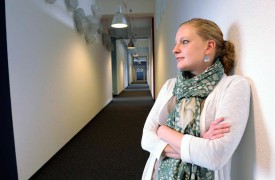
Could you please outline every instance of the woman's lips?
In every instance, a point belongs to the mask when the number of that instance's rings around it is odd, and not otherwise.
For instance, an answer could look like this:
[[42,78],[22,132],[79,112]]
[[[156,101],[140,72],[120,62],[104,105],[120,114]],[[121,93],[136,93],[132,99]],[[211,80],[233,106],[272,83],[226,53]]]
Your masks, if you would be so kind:
[[176,59],[178,62],[184,59],[184,57],[177,57]]

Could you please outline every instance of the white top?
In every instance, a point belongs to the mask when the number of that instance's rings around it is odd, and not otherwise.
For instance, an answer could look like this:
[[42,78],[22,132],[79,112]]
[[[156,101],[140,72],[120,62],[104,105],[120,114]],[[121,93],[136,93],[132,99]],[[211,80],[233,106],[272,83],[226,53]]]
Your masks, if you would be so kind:
[[[212,121],[220,117],[225,117],[224,123],[228,123],[231,125],[230,132],[225,134],[222,138],[212,140],[204,139],[200,137],[196,137],[189,135],[184,135],[181,144],[181,158],[183,162],[195,164],[215,171],[215,180],[230,180],[231,162],[231,158],[239,143],[244,132],[247,122],[249,114],[250,98],[250,86],[246,79],[237,75],[231,76],[227,76],[224,74],[222,78],[215,88],[206,99],[200,118],[200,131],[202,135],[209,127]],[[142,179],[147,180],[151,180],[155,161],[162,159],[161,154],[167,143],[162,140],[157,136],[156,132],[160,123],[167,120],[168,114],[167,108],[164,108],[168,101],[173,95],[172,93],[176,80],[175,78],[167,81],[160,90],[158,97],[147,118],[144,126],[141,144],[143,149],[150,152],[150,156],[146,164],[143,174]]]

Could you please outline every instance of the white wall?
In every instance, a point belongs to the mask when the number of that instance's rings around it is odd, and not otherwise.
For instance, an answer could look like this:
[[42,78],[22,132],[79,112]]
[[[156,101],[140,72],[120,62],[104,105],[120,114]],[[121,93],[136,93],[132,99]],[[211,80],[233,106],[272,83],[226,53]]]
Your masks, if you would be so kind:
[[129,83],[132,83],[134,81],[133,74],[134,69],[133,68],[133,58],[131,54],[131,53],[128,52],[128,61],[129,67],[128,71],[129,75],[129,81],[128,79]]
[[[72,15],[65,7],[64,1],[57,1],[53,4],[48,4],[44,1],[30,0],[27,1],[7,0],[6,5],[7,37],[12,110],[16,153],[19,179],[27,179],[32,175],[78,132],[105,106],[112,100],[111,54],[102,45],[99,35],[96,44],[88,45],[85,42],[84,37],[76,32],[72,18]],[[90,0],[82,0],[80,6],[87,10],[90,8]]]
[[127,56],[127,51],[123,44],[122,44],[120,40],[116,40],[116,75],[117,82],[116,87],[116,91],[114,91],[114,94],[118,95],[119,94],[124,90],[126,86],[125,85],[125,76],[127,76],[125,70],[127,67],[127,62],[126,64]]
[[160,88],[167,79],[176,76],[177,72],[175,59],[172,53],[174,42],[174,37],[178,27],[183,22],[194,17],[200,17],[209,19],[215,21],[221,28],[224,33],[225,39],[230,40],[235,43],[237,55],[237,64],[235,70],[235,74],[239,74],[245,76],[249,81],[251,85],[252,95],[251,109],[250,116],[246,131],[240,145],[235,154],[232,164],[232,179],[252,180],[275,179],[275,137],[274,133],[275,125],[274,121],[275,113],[275,100],[274,96],[275,88],[275,73],[274,69],[275,65],[274,55],[275,39],[275,35],[274,31],[275,27],[275,1],[270,0],[260,1],[253,0],[249,1],[227,0],[229,1],[201,0],[194,1],[180,0],[169,1],[162,16],[160,25],[157,31],[156,50],[156,89],[158,94]]

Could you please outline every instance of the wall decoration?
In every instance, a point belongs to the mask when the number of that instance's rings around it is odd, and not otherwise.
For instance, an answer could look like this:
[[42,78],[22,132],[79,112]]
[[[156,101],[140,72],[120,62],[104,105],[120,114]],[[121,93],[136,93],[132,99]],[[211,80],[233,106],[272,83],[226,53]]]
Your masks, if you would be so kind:
[[91,33],[87,33],[86,35],[85,33],[85,39],[86,43],[90,44],[94,44],[92,43],[96,42],[96,38],[95,34]]
[[98,29],[99,23],[99,19],[98,19],[92,15],[88,15],[90,16],[87,16],[87,19],[89,23],[89,32],[96,34]]
[[83,9],[81,8],[77,8],[74,12],[73,17],[75,22],[76,21],[82,19],[84,16],[85,18],[85,13]]
[[[100,34],[102,35],[102,43],[105,48],[109,51],[111,51],[112,47],[111,38],[109,34],[104,26],[101,22],[101,20],[102,14],[100,9],[96,4],[96,0],[91,0],[91,14],[87,15],[86,15],[84,10],[80,7],[78,7],[79,5],[79,0],[64,0],[66,6],[68,10],[69,11],[73,13],[73,19],[77,32],[84,35],[84,38],[87,44],[91,44],[95,43],[97,39],[97,35]],[[44,0],[47,2],[51,4],[55,2],[57,0]]]
[[81,18],[76,21],[75,20],[76,27],[78,32],[82,34],[85,34],[89,32],[89,22],[87,18],[88,17],[83,17]]
[[68,10],[73,12],[78,6],[79,4],[78,0],[65,0],[65,3],[68,9]]
[[93,17],[94,15],[97,19],[101,19],[102,15],[102,14],[98,6],[94,4],[94,6],[92,3],[91,8],[91,10],[93,14]]

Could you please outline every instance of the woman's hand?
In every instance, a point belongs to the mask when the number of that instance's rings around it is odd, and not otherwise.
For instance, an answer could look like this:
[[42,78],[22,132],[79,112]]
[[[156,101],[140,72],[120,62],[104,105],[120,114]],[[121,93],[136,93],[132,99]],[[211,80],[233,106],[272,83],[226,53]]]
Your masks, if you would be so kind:
[[163,158],[164,157],[168,157],[176,159],[181,159],[180,153],[179,153],[168,144],[167,144],[162,153]]
[[224,133],[226,133],[230,132],[230,124],[225,123],[221,124],[222,121],[224,121],[224,117],[221,117],[217,119],[211,123],[209,128],[205,133],[204,132],[202,137],[205,139],[216,139],[220,138],[224,136]]
[[[164,157],[168,157],[176,159],[180,159],[181,158],[180,156],[180,152],[178,151],[174,148],[167,142],[168,143],[164,149],[162,153],[163,158]],[[161,125],[161,127],[160,125],[157,131],[157,135],[164,140],[166,138],[164,137],[171,136],[175,136],[174,132],[177,132],[173,130],[172,129],[165,125]],[[177,139],[176,137],[175,139]],[[180,143],[179,141],[178,143]]]
[[159,138],[160,138],[168,144],[169,144],[174,151],[178,154],[180,154],[181,141],[183,136],[183,134],[172,129],[165,125],[160,125],[157,131],[157,134]]

